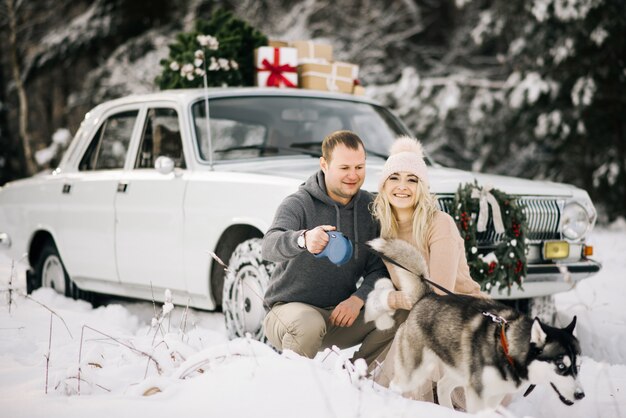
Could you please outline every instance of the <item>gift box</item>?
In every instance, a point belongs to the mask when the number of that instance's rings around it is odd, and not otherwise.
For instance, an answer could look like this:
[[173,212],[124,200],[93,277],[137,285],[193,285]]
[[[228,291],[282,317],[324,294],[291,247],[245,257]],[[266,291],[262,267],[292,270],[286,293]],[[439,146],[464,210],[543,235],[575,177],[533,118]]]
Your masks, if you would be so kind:
[[277,48],[269,47],[260,47],[255,50],[256,82],[256,86],[267,87],[287,87],[296,88],[298,85],[297,62],[297,50],[294,48]]
[[289,45],[297,49],[298,53],[298,64],[311,63],[328,63],[332,61],[333,50],[331,44],[318,43],[310,41],[294,41]]
[[354,88],[354,81],[358,76],[358,66],[351,64],[338,62],[325,64],[311,63],[306,63],[298,66],[300,78],[300,87],[306,89],[311,89],[335,92],[352,93]]
[[290,46],[288,42],[287,41],[275,40],[270,39],[268,42],[268,46],[275,48],[289,47]]
[[355,84],[353,90],[353,95],[358,96],[365,96],[366,94],[365,88],[361,85]]

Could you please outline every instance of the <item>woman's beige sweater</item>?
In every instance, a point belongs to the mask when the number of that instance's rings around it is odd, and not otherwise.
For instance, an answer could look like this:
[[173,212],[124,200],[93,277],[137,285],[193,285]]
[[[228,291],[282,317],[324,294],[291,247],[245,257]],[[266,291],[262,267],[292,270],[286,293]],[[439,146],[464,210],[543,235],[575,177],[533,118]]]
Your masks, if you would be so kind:
[[[479,284],[471,278],[465,252],[464,243],[452,217],[445,212],[437,211],[428,229],[426,251],[422,253],[429,268],[430,280],[457,294],[466,294],[476,296],[482,296]],[[412,231],[412,220],[399,223],[398,238],[403,239],[419,249]],[[410,309],[413,303],[406,301],[401,292],[393,292],[389,296],[390,306],[396,308]],[[386,262],[392,280],[396,286],[399,282],[395,277],[395,268]],[[440,290],[435,288],[435,293],[444,294]],[[411,305],[406,307],[407,302]]]

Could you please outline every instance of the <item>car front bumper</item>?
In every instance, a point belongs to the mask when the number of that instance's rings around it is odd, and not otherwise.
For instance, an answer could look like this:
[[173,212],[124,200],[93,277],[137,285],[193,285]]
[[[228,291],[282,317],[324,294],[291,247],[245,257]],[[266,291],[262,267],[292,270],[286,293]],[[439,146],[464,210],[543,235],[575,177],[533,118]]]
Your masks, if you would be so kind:
[[544,296],[567,291],[574,287],[581,280],[587,278],[598,272],[601,268],[601,263],[589,259],[578,262],[565,264],[537,264],[529,265],[527,269],[527,276],[523,283],[523,291],[514,285],[509,295],[505,289],[501,293],[496,289],[492,289],[489,295],[495,299],[516,299],[537,297]]

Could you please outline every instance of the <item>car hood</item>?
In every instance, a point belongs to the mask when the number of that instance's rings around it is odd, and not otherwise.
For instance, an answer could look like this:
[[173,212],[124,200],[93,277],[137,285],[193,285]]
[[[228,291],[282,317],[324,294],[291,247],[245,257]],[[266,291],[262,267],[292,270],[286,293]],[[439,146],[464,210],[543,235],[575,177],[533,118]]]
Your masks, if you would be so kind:
[[[532,180],[496,175],[472,172],[438,166],[432,166],[428,168],[431,191],[438,194],[455,194],[460,184],[477,181],[480,186],[490,185],[495,188],[514,195],[537,196],[571,197],[574,193],[575,187],[570,185],[545,181]],[[319,169],[319,160],[315,158],[304,158],[300,159],[278,159],[271,161],[266,160],[257,162],[238,163],[222,167],[228,170],[292,179],[303,182],[312,174]],[[379,177],[380,177],[384,161],[377,158],[367,160],[367,170],[366,179],[363,188],[371,192],[377,191]]]

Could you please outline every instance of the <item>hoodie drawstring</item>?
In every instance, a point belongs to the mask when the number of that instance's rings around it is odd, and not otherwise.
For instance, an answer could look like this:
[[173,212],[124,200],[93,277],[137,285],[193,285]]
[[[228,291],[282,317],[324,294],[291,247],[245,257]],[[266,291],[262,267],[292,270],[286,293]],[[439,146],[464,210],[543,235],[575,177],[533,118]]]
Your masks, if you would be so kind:
[[[358,220],[357,213],[357,206],[361,195],[358,191],[357,193],[354,197],[353,212],[353,222],[354,236],[355,242],[360,242],[359,240],[358,229],[357,218]],[[356,246],[354,256],[356,261],[357,258],[358,260],[359,251],[358,246]]]
[[[352,209],[353,211],[353,234],[355,242],[359,242],[358,228],[357,221],[358,218],[357,213],[357,206],[359,195],[360,194],[356,194]],[[340,211],[339,206],[335,204],[334,206],[336,213],[336,230],[341,232]],[[359,250],[358,246],[355,246],[354,251],[354,256],[355,260],[358,259]]]
[[[357,224],[357,214],[356,207],[353,212],[354,222],[353,220],[354,228],[354,232],[355,242],[360,242],[359,240]],[[355,259],[358,259],[359,251],[359,247],[355,245],[355,254],[354,252]]]

